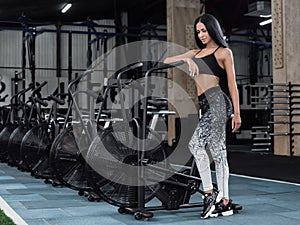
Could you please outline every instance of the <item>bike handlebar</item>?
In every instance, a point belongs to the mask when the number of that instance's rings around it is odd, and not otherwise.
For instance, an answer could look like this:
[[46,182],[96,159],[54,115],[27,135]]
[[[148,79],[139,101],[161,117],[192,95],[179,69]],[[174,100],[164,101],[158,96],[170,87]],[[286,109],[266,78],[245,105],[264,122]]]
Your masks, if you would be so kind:
[[45,81],[42,83],[37,87],[33,90],[31,95],[33,96],[36,92],[40,91],[42,87],[44,87],[47,83],[47,81]]
[[56,102],[60,105],[64,105],[65,103],[65,101],[51,94],[51,95],[48,96],[48,100],[52,100]]

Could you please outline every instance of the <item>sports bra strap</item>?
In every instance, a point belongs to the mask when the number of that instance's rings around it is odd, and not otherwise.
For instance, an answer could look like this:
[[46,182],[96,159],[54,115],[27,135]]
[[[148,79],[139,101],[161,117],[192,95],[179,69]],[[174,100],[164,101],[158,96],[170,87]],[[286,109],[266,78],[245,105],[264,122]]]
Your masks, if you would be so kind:
[[[194,56],[194,57],[198,55],[202,50],[201,48]],[[220,47],[219,45],[212,54],[214,54]]]
[[214,54],[220,47],[219,45],[217,49],[216,47],[216,50],[212,53]]

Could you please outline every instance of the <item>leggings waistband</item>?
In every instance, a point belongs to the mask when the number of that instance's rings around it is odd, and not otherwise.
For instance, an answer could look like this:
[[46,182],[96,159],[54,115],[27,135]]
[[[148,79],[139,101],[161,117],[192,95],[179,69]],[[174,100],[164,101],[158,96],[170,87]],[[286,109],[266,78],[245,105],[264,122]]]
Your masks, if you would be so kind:
[[222,95],[226,95],[225,94],[221,89],[219,86],[215,86],[217,87],[213,87],[206,90],[205,92],[198,96],[199,105],[202,101],[207,102],[207,99],[213,98],[214,96],[222,94]]
[[205,91],[205,92],[198,96],[198,103],[201,110],[201,114],[203,114],[207,112],[210,108],[210,104],[216,105],[212,102],[218,101],[220,100],[219,96],[220,97],[221,95],[224,100],[224,102],[226,105],[227,110],[229,114],[231,114],[232,108],[231,102],[228,96],[223,92],[219,86],[215,86],[217,87],[213,87]]

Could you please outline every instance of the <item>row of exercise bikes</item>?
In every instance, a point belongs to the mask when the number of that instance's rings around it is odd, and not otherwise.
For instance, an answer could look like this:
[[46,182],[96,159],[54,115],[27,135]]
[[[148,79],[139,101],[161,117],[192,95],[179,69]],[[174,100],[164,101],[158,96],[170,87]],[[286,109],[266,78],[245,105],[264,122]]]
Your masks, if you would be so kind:
[[[179,144],[180,132],[186,125],[190,131],[192,126],[181,121],[177,128],[178,140],[174,141],[174,146],[169,146],[166,140],[168,117],[179,112],[169,110],[170,103],[167,98],[156,95],[151,88],[150,81],[157,73],[166,74],[166,70],[170,68],[180,66],[182,62],[169,65],[162,64],[151,68],[144,72],[144,62],[136,62],[118,70],[107,80],[106,84],[101,86],[95,77],[95,71],[89,70],[77,77],[68,84],[68,90],[65,94],[60,84],[49,96],[42,96],[42,91],[48,82],[32,83],[12,96],[9,104],[0,107],[0,158],[1,162],[16,167],[21,171],[30,173],[33,177],[41,179],[54,186],[64,186],[77,191],[79,195],[84,196],[90,201],[98,201],[103,200],[117,207],[120,214],[132,214],[136,220],[152,218],[154,210],[174,210],[193,207],[202,207],[203,203],[194,195],[204,195],[200,187],[201,181],[194,161],[191,155],[183,151],[188,157],[182,162],[178,163],[175,149],[185,147]],[[233,204],[233,208],[236,213],[243,208],[239,204]],[[155,199],[159,201],[158,205],[149,204]],[[68,105],[66,109],[60,106]]]

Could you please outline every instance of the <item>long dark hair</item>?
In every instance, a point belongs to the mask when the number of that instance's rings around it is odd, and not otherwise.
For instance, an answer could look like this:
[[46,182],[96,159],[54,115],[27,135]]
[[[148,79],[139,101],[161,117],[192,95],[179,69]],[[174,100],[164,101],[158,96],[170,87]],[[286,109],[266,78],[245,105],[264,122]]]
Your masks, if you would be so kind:
[[228,47],[228,45],[224,39],[223,36],[224,36],[222,30],[218,21],[213,15],[209,14],[206,14],[202,15],[197,18],[196,19],[194,23],[194,34],[197,46],[201,49],[205,48],[207,46],[201,42],[198,36],[198,31],[197,33],[196,27],[197,23],[201,22],[202,23],[205,25],[208,33],[217,45],[224,47]]

